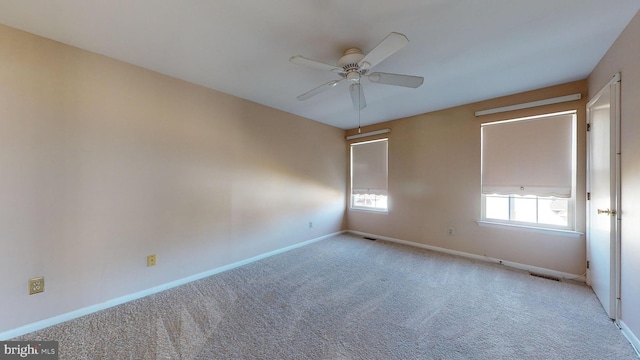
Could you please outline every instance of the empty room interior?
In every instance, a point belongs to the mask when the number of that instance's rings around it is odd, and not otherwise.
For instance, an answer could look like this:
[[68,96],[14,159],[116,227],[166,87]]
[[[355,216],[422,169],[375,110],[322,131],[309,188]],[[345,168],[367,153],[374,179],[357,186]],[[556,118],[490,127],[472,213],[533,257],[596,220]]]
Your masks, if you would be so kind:
[[640,2],[636,0],[443,1],[439,0],[267,1],[196,1],[0,0],[0,341],[57,341],[59,358],[637,358],[640,341]]

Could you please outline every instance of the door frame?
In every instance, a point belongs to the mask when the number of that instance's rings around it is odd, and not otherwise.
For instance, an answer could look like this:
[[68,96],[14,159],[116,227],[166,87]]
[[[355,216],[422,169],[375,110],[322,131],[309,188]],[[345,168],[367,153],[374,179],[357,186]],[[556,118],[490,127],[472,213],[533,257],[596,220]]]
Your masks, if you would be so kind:
[[[618,324],[620,319],[621,305],[621,233],[620,234],[621,212],[621,135],[620,88],[621,78],[620,73],[616,73],[613,77],[587,104],[587,129],[589,129],[591,122],[591,107],[603,94],[608,89],[610,93],[612,111],[610,121],[612,122],[611,126],[610,147],[609,151],[611,155],[610,174],[611,183],[614,188],[614,193],[611,197],[611,209],[616,211],[611,227],[612,234],[611,238],[614,242],[614,248],[610,257],[614,275],[613,283],[610,287],[615,293],[613,310],[611,314],[612,319]],[[590,241],[591,207],[591,202],[587,200],[586,213],[586,228],[587,265],[591,257]],[[590,167],[591,159],[591,136],[587,133],[587,177],[586,181],[587,189],[587,193],[590,194],[591,190],[590,182],[591,178],[591,171]],[[588,285],[591,285],[591,277],[589,267],[587,266],[586,279]]]

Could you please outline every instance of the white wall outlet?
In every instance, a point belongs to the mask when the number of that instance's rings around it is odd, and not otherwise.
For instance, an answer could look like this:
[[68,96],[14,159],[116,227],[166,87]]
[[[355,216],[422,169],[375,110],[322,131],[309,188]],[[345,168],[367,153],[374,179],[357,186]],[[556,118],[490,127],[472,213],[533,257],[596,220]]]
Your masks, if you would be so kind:
[[309,222],[308,225],[309,228],[313,228],[313,222]]
[[448,228],[448,235],[454,235],[454,228]]

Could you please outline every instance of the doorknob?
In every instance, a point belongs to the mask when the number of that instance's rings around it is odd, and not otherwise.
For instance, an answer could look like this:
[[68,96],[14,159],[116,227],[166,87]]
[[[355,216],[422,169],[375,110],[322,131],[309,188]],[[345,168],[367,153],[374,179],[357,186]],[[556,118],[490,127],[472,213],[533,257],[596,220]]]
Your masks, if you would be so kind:
[[605,209],[607,210],[597,209],[597,213],[600,214],[605,214],[615,216],[617,211],[613,210]]

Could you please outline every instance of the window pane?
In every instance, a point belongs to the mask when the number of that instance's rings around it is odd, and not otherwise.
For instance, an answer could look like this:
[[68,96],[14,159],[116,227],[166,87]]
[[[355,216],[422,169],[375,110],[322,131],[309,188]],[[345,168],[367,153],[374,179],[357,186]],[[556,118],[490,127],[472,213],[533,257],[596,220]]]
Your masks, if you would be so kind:
[[550,197],[538,197],[534,195],[523,196],[515,195],[501,195],[494,194],[490,195],[484,195],[485,203],[485,209],[484,219],[490,219],[521,222],[550,225],[562,227],[568,227],[570,223],[570,214],[571,210],[570,206],[571,200],[569,199]]
[[550,224],[555,225],[568,226],[567,214],[568,210],[568,199],[548,198],[540,198],[538,206],[538,219],[539,223]]
[[487,195],[485,199],[485,207],[486,205],[485,213],[486,218],[505,220],[509,220],[509,198],[504,196],[499,196]]
[[387,195],[365,194],[352,194],[352,207],[368,208],[383,209],[387,209]]
[[515,195],[513,198],[513,211],[514,211],[512,220],[519,221],[537,223],[537,200],[535,196],[521,196]]

